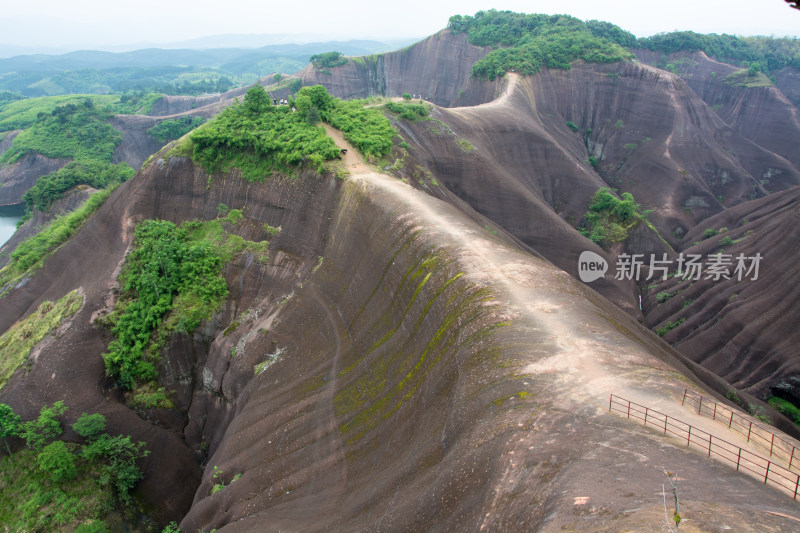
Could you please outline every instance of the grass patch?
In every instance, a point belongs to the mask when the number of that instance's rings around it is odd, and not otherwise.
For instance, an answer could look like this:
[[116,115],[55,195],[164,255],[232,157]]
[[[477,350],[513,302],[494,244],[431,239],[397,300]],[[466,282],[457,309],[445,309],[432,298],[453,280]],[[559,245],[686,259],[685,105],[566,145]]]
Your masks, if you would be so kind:
[[727,84],[751,88],[756,87],[770,87],[774,85],[770,79],[766,75],[761,72],[753,73],[748,72],[748,69],[740,69],[730,74],[723,79],[723,82]]
[[48,301],[43,302],[35,312],[13,326],[0,337],[0,390],[5,385],[19,366],[24,364],[31,350],[50,333],[58,329],[63,320],[73,315],[79,309],[83,302],[83,297],[79,295],[77,291],[72,291],[63,297],[55,303]]
[[[91,520],[99,521],[113,506],[112,493],[102,488],[98,482],[92,465],[87,461],[76,460],[76,478],[66,481],[55,482],[48,473],[38,468],[37,452],[33,450],[23,450],[10,457],[3,457],[0,461],[0,524],[8,531],[48,532],[57,531],[68,531],[82,523]],[[67,444],[67,449],[73,454],[77,446],[73,444]]]
[[5,404],[1,404],[7,421],[16,418],[12,433],[27,440],[28,448],[0,459],[0,527],[8,531],[44,532],[59,531],[87,531],[96,533],[107,531],[103,518],[131,516],[137,511],[130,493],[143,475],[135,461],[149,454],[143,442],[133,443],[129,436],[112,436],[105,432],[106,421],[104,416],[82,414],[72,427],[87,443],[81,446],[59,440],[63,427],[59,418],[67,409],[60,400],[51,406],[44,405],[36,419],[21,423],[18,416]]
[[784,415],[800,426],[800,409],[792,403],[782,398],[771,396],[767,402],[772,408]]
[[48,256],[73,236],[110,195],[114,188],[113,186],[91,196],[80,208],[56,218],[45,228],[37,234],[20,243],[11,255],[8,264],[0,270],[0,296],[6,292],[24,276],[30,275],[41,267]]
[[477,149],[472,143],[465,139],[461,138],[457,138],[456,141],[457,144],[461,150],[468,153]]
[[387,102],[384,107],[387,110],[403,119],[410,121],[415,121],[429,116],[429,106],[421,103],[401,102]]

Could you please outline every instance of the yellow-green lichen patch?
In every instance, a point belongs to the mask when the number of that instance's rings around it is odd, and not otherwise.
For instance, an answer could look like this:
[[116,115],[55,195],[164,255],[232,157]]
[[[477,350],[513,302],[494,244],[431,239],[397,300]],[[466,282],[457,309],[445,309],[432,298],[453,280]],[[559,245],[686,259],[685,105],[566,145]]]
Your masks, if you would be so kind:
[[[334,400],[337,416],[347,419],[340,425],[340,431],[348,435],[348,443],[352,444],[358,441],[379,423],[389,418],[401,408],[403,403],[415,397],[428,374],[444,356],[453,357],[461,349],[471,343],[488,338],[501,324],[481,326],[487,317],[485,302],[492,297],[487,290],[463,283],[463,272],[454,272],[447,268],[453,263],[438,254],[429,254],[416,266],[411,268],[404,279],[420,279],[402,314],[400,324],[373,346],[373,350],[363,356],[361,374],[338,393]],[[404,327],[403,340],[395,339],[388,342],[409,313],[415,317],[413,328]],[[427,300],[417,310],[413,312],[412,303],[423,298]],[[426,286],[438,287],[435,291],[424,290]],[[433,328],[429,320],[441,320]],[[480,351],[491,350],[491,346],[481,346]],[[379,346],[388,346],[387,350],[375,351]],[[437,313],[430,313],[436,305]]]
[[49,334],[54,333],[59,327],[64,319],[74,315],[82,305],[83,299],[77,290],[69,293],[55,303],[48,301],[43,302],[35,312],[13,326],[4,334],[0,338],[0,389],[4,386],[20,366],[24,364],[32,349]]
[[523,399],[530,395],[530,393],[526,391],[521,391],[514,394],[506,396],[496,399],[492,401],[493,404],[499,407],[508,400],[516,398]]

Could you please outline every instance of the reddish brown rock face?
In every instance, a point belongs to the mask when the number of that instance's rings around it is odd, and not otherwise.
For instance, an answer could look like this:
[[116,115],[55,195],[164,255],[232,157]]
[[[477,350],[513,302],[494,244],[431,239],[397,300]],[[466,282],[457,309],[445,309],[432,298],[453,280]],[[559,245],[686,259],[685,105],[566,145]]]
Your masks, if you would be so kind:
[[[713,372],[755,392],[795,370],[796,314],[798,170],[777,136],[713,111],[693,83],[643,64],[585,65],[487,84],[468,79],[470,63],[486,52],[444,32],[407,50],[334,68],[326,84],[336,96],[418,93],[449,108],[435,108],[432,121],[395,124],[409,146],[406,163],[394,172],[419,190],[368,167],[351,149],[343,162],[351,173],[345,180],[303,172],[294,179],[271,177],[263,183],[245,183],[236,172],[211,177],[186,159],[160,155],[116,191],[79,233],[51,257],[34,277],[1,299],[0,332],[47,300],[82,287],[86,301],[69,328],[1,391],[0,399],[31,419],[42,404],[64,399],[72,418],[84,411],[104,413],[111,429],[147,441],[146,477],[137,490],[163,521],[180,520],[183,531],[500,530],[504,531],[647,530],[663,523],[662,467],[680,473],[682,507],[698,529],[792,530],[797,506],[784,494],[649,429],[606,413],[611,392],[682,418],[695,416],[680,407],[682,389],[692,382],[720,397],[732,386]],[[139,220],[157,218],[175,221],[215,219],[219,203],[244,211],[242,222],[226,229],[252,241],[268,238],[262,225],[280,226],[265,264],[243,254],[225,268],[230,295],[223,309],[191,336],[175,336],[163,354],[159,381],[171,391],[176,408],[137,415],[105,377],[102,357],[111,336],[90,319],[112,302],[115,279]],[[750,284],[699,282],[681,293],[695,302],[684,308],[678,296],[660,305],[655,292],[677,288],[677,279],[648,292],[646,283],[608,279],[587,285],[576,280],[579,253],[592,250],[612,265],[619,253],[708,253],[720,238],[701,240],[705,228],[726,226],[735,242],[728,253],[769,253],[759,280]],[[603,251],[576,231],[592,195],[602,186],[617,187],[651,210],[652,229],[640,223],[626,242]],[[648,329],[689,311],[692,317],[660,339]],[[770,89],[756,99],[765,110],[785,103]],[[329,75],[305,70],[306,83]],[[745,106],[745,96],[731,93],[726,97]],[[146,146],[133,132],[128,144]],[[203,112],[211,114],[224,103],[212,103]],[[165,113],[183,104],[166,102]]]

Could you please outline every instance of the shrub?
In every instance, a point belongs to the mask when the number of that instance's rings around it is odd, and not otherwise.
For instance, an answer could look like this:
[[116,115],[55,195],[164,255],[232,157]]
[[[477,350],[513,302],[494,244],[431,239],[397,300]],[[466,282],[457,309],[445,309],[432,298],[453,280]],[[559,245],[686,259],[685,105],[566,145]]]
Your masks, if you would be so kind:
[[719,245],[724,247],[732,245],[734,243],[733,239],[729,236],[725,236],[720,240]]
[[705,240],[706,239],[716,236],[719,233],[715,230],[710,228],[705,229],[703,236]]
[[726,392],[725,397],[732,402],[737,405],[744,408],[746,403],[742,400],[735,389],[730,389]]
[[601,246],[607,247],[615,243],[624,241],[627,237],[629,230],[644,219],[641,210],[641,206],[635,202],[634,197],[629,193],[623,193],[621,199],[614,196],[608,188],[601,188],[593,196],[588,211],[585,216],[585,228],[582,232],[591,240]]
[[67,448],[63,441],[58,440],[44,447],[38,457],[38,465],[40,469],[50,474],[53,480],[57,483],[70,480],[75,478],[77,474],[74,457]]
[[671,321],[666,322],[663,327],[658,328],[656,332],[658,336],[662,336],[673,329],[679,326],[685,322],[685,317],[673,322]]
[[409,93],[405,92],[403,93],[402,94],[402,98],[407,101],[409,101],[413,98],[412,97]]
[[162,531],[162,533],[181,533],[181,531],[179,528],[177,523],[173,521],[165,527]]
[[57,418],[65,413],[68,408],[64,406],[63,401],[57,401],[51,406],[43,406],[37,419],[26,422],[22,425],[22,436],[26,441],[27,446],[35,450],[39,450],[44,446],[46,442],[50,441],[61,435],[63,429],[61,423]]
[[0,403],[0,438],[2,438],[6,446],[6,448],[10,457],[12,454],[7,439],[13,437],[18,436],[23,427],[20,422],[20,418],[9,405]]
[[663,303],[670,299],[675,294],[664,291],[662,291],[657,294],[656,298],[659,303]]
[[94,414],[90,415],[83,413],[72,426],[73,430],[81,436],[89,440],[97,438],[100,434],[104,432],[106,424],[106,418],[101,414]]
[[571,131],[576,132],[579,130],[578,126],[574,123],[570,121],[566,121],[566,125]]
[[82,456],[101,465],[100,484],[114,488],[121,502],[130,503],[130,492],[143,475],[135,460],[148,456],[149,451],[145,450],[143,442],[133,443],[129,436],[121,436],[112,437],[107,434],[104,434],[82,449]]

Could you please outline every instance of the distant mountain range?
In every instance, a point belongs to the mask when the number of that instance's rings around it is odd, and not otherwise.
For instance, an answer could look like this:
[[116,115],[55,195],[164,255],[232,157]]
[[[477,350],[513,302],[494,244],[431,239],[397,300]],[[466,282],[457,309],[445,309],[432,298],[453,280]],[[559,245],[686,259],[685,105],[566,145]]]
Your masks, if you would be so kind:
[[[82,93],[102,94],[130,90],[146,90],[167,91],[170,87],[184,85],[189,82],[229,78],[235,83],[247,83],[274,72],[291,73],[304,67],[312,55],[336,50],[347,55],[364,55],[393,50],[412,43],[414,39],[389,41],[359,40],[271,44],[255,48],[246,46],[266,40],[278,41],[287,40],[292,36],[242,35],[221,35],[196,39],[179,43],[185,48],[149,48],[123,52],[88,50],[74,51],[57,55],[47,54],[18,55],[0,59],[0,90],[11,91],[29,97]],[[238,43],[240,47],[217,47],[225,43]],[[11,49],[0,44],[0,49]]]

